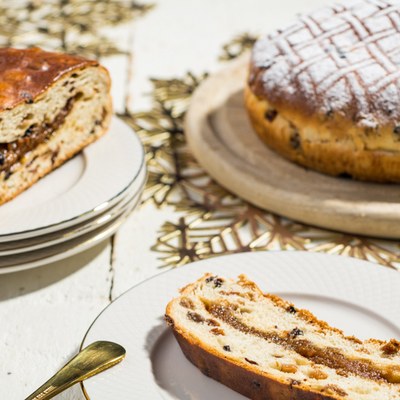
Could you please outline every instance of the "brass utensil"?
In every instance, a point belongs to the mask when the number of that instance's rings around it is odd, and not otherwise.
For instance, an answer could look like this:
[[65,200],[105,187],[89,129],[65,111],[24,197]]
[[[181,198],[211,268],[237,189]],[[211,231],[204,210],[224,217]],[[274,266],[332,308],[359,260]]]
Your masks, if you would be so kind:
[[25,399],[28,400],[47,400],[52,398],[56,395],[73,385],[97,374],[119,363],[125,356],[126,352],[124,348],[116,343],[104,341],[98,341],[91,344],[85,348],[72,359],[51,378],[33,393]]

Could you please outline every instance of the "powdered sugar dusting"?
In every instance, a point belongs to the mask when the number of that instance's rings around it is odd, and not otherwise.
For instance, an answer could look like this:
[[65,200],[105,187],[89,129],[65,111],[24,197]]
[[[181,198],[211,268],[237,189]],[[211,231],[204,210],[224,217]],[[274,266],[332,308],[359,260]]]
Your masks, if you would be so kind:
[[396,124],[400,122],[400,0],[344,0],[340,3],[315,11],[307,16],[300,17],[298,21],[285,29],[277,31],[256,43],[253,52],[253,64],[262,71],[262,82],[270,100],[281,98],[289,99],[293,94],[306,103],[311,112],[329,113],[338,112],[352,119],[360,125],[372,128],[377,127],[379,123],[392,123]]

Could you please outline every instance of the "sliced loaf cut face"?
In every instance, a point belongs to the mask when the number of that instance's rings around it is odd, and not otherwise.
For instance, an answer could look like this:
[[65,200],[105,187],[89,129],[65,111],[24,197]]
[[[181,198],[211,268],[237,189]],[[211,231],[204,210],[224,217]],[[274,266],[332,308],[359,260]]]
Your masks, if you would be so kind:
[[0,64],[2,68],[0,75],[0,157],[0,204],[10,200],[48,173],[63,163],[105,133],[109,125],[112,112],[110,89],[110,79],[107,70],[95,61],[59,53],[52,53],[37,49],[0,49]]
[[362,341],[354,337],[347,337],[339,330],[318,319],[308,311],[299,309],[294,305],[276,296],[262,293],[260,289],[242,274],[237,281],[230,280],[207,273],[204,277],[182,289],[180,296],[169,303],[166,310],[166,321],[170,325],[185,356],[206,375],[217,380],[236,391],[252,399],[291,400],[332,399],[339,400],[400,400],[400,342],[394,339],[388,342],[372,339]]

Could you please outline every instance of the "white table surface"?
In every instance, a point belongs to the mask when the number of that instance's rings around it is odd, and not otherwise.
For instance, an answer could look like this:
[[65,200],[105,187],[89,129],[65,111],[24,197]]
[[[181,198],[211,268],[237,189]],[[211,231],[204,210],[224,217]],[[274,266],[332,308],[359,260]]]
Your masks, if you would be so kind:
[[[148,204],[134,212],[113,238],[84,253],[56,263],[31,270],[0,276],[0,399],[21,400],[31,393],[77,352],[85,332],[93,320],[109,302],[137,283],[159,272],[158,254],[150,250],[156,239],[157,231],[163,222],[177,215],[171,208],[156,209],[153,205]],[[131,84],[129,88],[124,87],[126,68],[125,59],[120,57],[108,58],[103,61],[109,68],[113,78],[113,93],[116,109],[121,110],[125,93],[129,91],[132,111],[145,110],[150,104],[150,77],[168,78],[181,76],[189,70],[196,74],[224,67],[218,60],[222,46],[238,34],[245,32],[256,34],[266,32],[288,21],[297,13],[326,3],[322,0],[186,0],[154,0],[155,8],[145,16],[115,31],[116,39],[132,46],[133,63]],[[83,400],[81,389],[77,386],[56,397],[60,399]]]

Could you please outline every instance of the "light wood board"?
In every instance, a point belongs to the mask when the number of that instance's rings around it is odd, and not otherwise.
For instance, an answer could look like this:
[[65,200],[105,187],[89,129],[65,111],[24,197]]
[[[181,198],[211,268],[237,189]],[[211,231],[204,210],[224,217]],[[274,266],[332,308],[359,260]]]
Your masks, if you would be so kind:
[[361,182],[349,179],[331,177],[306,169],[288,161],[272,151],[263,144],[253,131],[244,106],[243,89],[247,72],[247,57],[243,57],[202,83],[193,96],[185,121],[185,130],[190,147],[199,162],[210,175],[225,188],[251,203],[280,215],[311,225],[349,233],[396,239],[400,239],[400,184],[378,184]]

